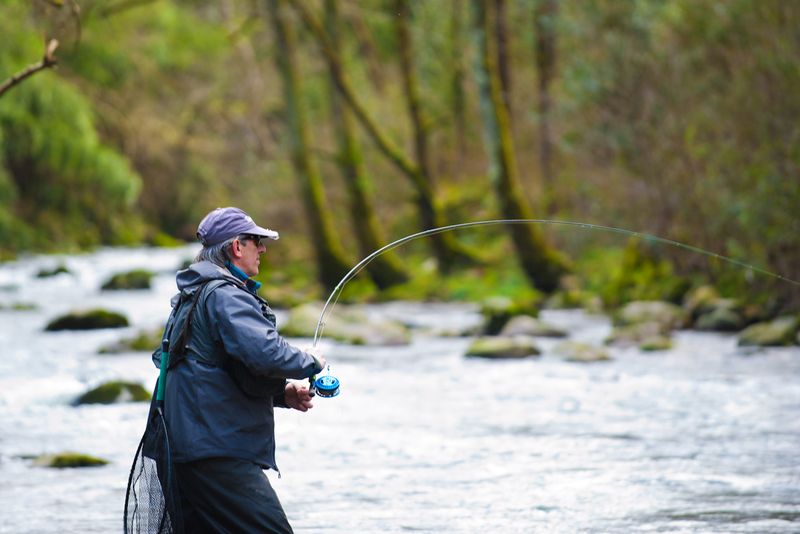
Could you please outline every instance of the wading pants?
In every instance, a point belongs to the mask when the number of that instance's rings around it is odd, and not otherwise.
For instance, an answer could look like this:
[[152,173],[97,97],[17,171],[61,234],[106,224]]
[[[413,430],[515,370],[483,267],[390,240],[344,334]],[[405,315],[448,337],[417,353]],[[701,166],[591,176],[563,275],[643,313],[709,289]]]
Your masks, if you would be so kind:
[[276,494],[264,473],[258,465],[248,461],[230,458],[211,458],[192,462],[175,464],[176,477],[181,497],[181,510],[186,534],[224,533],[237,534],[242,533],[289,534],[293,532]]

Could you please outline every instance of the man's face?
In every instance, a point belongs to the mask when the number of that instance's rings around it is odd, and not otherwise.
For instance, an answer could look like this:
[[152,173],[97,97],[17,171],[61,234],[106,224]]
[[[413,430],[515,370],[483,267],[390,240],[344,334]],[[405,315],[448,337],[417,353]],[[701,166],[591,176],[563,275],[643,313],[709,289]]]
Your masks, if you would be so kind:
[[234,256],[233,263],[246,274],[251,277],[259,274],[260,255],[264,253],[266,248],[261,239],[256,236],[252,237],[248,236],[235,240],[233,247]]

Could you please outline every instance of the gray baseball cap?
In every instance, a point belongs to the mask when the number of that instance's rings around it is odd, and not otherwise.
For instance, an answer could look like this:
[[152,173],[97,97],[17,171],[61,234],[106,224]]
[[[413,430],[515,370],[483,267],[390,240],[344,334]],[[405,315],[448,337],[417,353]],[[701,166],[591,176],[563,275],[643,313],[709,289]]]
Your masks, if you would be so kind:
[[216,208],[205,216],[198,226],[197,236],[204,246],[210,246],[215,245],[242,234],[256,235],[275,240],[279,239],[278,232],[258,226],[249,215],[239,208],[232,207]]

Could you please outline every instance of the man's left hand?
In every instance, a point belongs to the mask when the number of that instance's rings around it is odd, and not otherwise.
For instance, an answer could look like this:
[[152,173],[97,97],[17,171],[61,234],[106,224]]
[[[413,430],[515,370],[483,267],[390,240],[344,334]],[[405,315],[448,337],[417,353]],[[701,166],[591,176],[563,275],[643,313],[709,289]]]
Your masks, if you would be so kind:
[[304,412],[313,407],[312,399],[308,387],[297,382],[288,382],[285,388],[285,402],[288,407]]

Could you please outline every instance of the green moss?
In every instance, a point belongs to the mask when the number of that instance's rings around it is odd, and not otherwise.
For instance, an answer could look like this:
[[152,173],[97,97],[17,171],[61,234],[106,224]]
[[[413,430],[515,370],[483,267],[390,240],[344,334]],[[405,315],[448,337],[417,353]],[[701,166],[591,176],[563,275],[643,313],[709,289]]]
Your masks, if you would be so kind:
[[39,271],[36,275],[37,278],[46,278],[55,276],[59,274],[66,273],[71,273],[63,264],[51,269],[43,269]]
[[154,275],[151,271],[141,269],[138,269],[127,272],[114,274],[102,287],[103,290],[120,290],[143,289],[149,289],[151,286],[151,280]]
[[119,402],[145,402],[151,400],[151,395],[141,384],[121,381],[112,381],[103,384],[87,392],[79,397],[75,403],[76,405],[89,404],[109,404]]
[[107,460],[82,453],[72,452],[63,452],[52,455],[42,455],[34,459],[34,464],[39,466],[55,468],[67,468],[96,467],[106,465],[110,462]]
[[150,352],[160,345],[164,329],[163,327],[150,331],[140,331],[136,336],[122,339],[121,340],[102,347],[99,351],[100,354],[114,354],[122,352],[135,351]]
[[118,313],[101,309],[96,309],[83,312],[73,312],[57,318],[50,322],[46,327],[46,331],[73,330],[86,330],[95,329],[127,327],[129,323],[126,317]]

